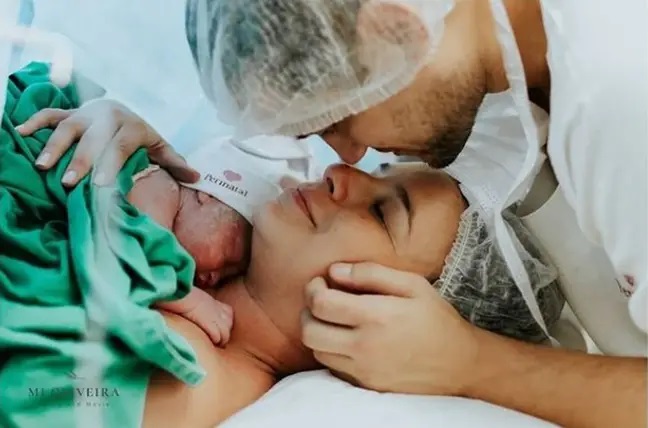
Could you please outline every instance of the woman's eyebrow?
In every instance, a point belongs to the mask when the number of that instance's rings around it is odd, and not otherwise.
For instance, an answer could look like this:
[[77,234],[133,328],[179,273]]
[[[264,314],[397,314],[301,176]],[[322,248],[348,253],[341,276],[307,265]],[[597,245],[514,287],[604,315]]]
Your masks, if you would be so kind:
[[398,183],[396,185],[396,192],[407,213],[408,217],[408,226],[411,230],[412,215],[411,204],[411,200],[406,188],[402,184]]

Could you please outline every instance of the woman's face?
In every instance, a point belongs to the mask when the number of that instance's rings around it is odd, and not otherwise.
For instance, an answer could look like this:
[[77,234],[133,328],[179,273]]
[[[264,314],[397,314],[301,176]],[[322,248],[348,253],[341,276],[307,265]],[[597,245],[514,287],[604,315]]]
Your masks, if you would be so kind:
[[247,276],[247,286],[279,328],[292,339],[299,341],[299,314],[304,307],[303,288],[313,277],[325,275],[331,263],[369,261],[431,277],[440,275],[445,259],[451,248],[465,204],[457,185],[446,174],[422,166],[401,171],[387,171],[380,177],[373,177],[350,167],[338,165],[328,169],[322,182],[300,186],[296,189],[285,191],[279,199],[268,204],[256,214],[253,235],[251,264]]

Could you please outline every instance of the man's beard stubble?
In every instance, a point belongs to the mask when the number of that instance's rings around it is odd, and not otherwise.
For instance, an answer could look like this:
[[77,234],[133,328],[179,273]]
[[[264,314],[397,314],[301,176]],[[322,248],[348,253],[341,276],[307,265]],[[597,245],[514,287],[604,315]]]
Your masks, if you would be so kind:
[[423,108],[430,110],[429,117],[436,117],[441,120],[433,127],[436,131],[434,136],[427,142],[427,153],[420,158],[432,168],[444,168],[454,162],[465,146],[471,134],[477,113],[486,93],[484,86],[480,84],[480,79],[473,76],[456,76],[455,81],[442,86],[452,88],[448,91],[441,91],[434,89],[428,93],[426,99],[444,107],[444,113],[440,118],[430,102]]

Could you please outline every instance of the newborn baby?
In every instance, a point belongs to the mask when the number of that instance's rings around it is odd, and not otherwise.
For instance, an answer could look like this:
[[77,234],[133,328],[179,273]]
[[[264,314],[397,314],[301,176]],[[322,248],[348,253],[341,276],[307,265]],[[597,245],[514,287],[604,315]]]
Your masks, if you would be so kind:
[[320,174],[316,167],[307,142],[280,137],[260,136],[238,143],[229,139],[206,142],[187,158],[187,162],[201,174],[200,180],[193,185],[181,184],[155,164],[133,177],[134,185],[128,195],[128,200],[141,211],[172,232],[195,261],[194,288],[184,299],[170,302],[159,302],[156,306],[187,318],[203,329],[215,344],[223,345],[228,341],[233,319],[232,309],[226,304],[217,301],[201,289],[216,286],[221,280],[242,274],[248,264],[251,241],[252,213],[255,208],[280,195],[282,181],[309,181],[318,178]]

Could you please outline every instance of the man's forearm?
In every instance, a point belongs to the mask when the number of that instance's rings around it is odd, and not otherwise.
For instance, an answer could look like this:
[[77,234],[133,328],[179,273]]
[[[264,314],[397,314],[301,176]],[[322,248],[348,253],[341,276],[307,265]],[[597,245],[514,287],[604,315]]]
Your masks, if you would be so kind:
[[466,395],[529,414],[566,427],[638,427],[645,428],[647,423],[647,371],[645,358],[630,358],[598,356],[528,344],[501,337],[488,332],[480,331],[475,333],[479,347],[475,368]]

